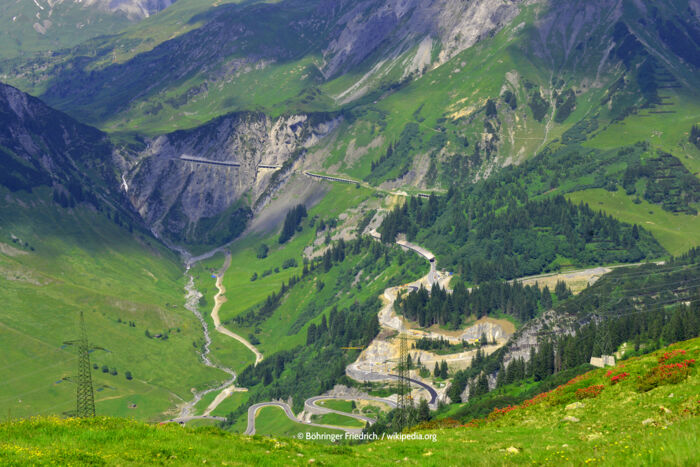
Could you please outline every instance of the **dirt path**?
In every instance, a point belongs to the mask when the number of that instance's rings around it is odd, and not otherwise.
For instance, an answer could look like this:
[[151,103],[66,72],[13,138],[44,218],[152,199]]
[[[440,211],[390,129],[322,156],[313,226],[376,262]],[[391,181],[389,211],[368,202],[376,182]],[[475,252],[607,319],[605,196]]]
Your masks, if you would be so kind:
[[[246,339],[224,327],[221,323],[219,316],[219,311],[221,307],[227,300],[225,296],[226,290],[223,284],[223,279],[225,273],[231,265],[231,254],[227,250],[224,263],[217,275],[216,284],[218,291],[214,298],[215,303],[212,310],[211,315],[216,331],[223,335],[236,339],[254,353],[256,359],[254,364],[256,367],[263,358],[262,353]],[[244,392],[248,389],[238,387],[233,383],[221,391],[205,410],[203,415],[208,416],[228,397],[235,392]]]
[[215,329],[219,333],[235,339],[247,347],[256,357],[255,363],[256,367],[263,359],[263,356],[254,345],[251,344],[248,340],[224,327],[221,323],[219,315],[219,311],[221,307],[227,300],[225,296],[226,290],[223,284],[223,280],[226,270],[230,267],[231,261],[231,256],[229,252],[227,252],[224,264],[218,274],[217,273],[216,285],[218,292],[214,298],[215,304],[212,310],[211,316],[214,323]]
[[[185,307],[195,315],[202,325],[205,342],[201,353],[201,357],[205,365],[228,373],[231,377],[220,385],[215,387],[197,391],[193,389],[193,399],[180,407],[180,412],[177,418],[168,420],[174,422],[184,422],[198,417],[193,414],[195,406],[209,393],[220,391],[216,398],[208,406],[200,418],[217,418],[210,416],[211,412],[217,408],[221,402],[235,392],[247,391],[247,389],[236,387],[235,382],[237,375],[233,369],[214,363],[210,357],[211,338],[208,324],[198,309],[199,299],[203,296],[196,288],[194,278],[191,274],[185,288],[186,294]],[[181,248],[170,247],[182,253],[187,271],[197,262],[211,257],[220,252],[225,252],[225,261],[217,276],[216,285],[218,292],[215,298],[215,303],[211,314],[216,331],[222,334],[235,339],[242,343],[254,353],[256,357],[255,366],[263,359],[263,355],[247,340],[222,326],[218,315],[221,305],[226,302],[225,291],[223,284],[223,278],[226,271],[231,265],[231,255],[223,246],[196,257],[192,257],[188,252]]]
[[229,379],[219,386],[198,391],[193,388],[193,399],[180,407],[180,413],[176,420],[185,419],[192,416],[194,408],[204,396],[212,392],[219,391],[229,387],[233,384],[237,376],[235,372],[231,369],[214,363],[209,356],[210,352],[211,338],[208,325],[198,308],[198,304],[202,294],[196,289],[193,276],[189,274],[189,280],[185,288],[186,292],[186,302],[185,307],[195,315],[202,325],[205,342],[201,354],[202,361],[209,367],[218,369],[230,375]]
[[235,392],[246,392],[249,390],[246,388],[238,387],[234,384],[230,385],[232,386],[227,387],[221,391],[209,405],[205,411],[203,412],[203,416],[208,417],[225,399]]

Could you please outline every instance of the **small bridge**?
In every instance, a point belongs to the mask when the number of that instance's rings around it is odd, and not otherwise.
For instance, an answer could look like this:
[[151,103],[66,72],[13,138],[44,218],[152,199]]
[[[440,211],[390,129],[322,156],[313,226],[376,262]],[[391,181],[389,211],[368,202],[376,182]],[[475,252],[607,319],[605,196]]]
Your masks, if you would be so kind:
[[224,166],[233,167],[240,167],[240,163],[233,161],[219,161],[213,160],[192,156],[186,156],[184,155],[179,158],[181,161],[199,163],[204,164]]
[[359,183],[358,181],[354,180],[347,179],[317,174],[306,171],[302,172],[309,177],[337,182],[354,184]]
[[[230,167],[239,167],[242,165],[235,161],[225,161],[213,160],[194,156],[182,155],[178,160],[189,162],[204,164],[223,166]],[[256,169],[270,169],[277,170],[282,168],[282,165],[268,164],[258,164]]]

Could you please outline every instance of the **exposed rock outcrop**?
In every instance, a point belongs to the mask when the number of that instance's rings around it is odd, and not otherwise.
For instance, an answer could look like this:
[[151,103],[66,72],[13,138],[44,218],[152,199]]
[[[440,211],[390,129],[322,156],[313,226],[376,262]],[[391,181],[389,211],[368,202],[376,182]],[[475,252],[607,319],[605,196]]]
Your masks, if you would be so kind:
[[559,314],[551,310],[528,322],[524,327],[514,334],[510,341],[506,346],[506,352],[504,356],[503,363],[507,366],[512,360],[521,358],[528,362],[530,356],[530,348],[537,349],[540,341],[545,337],[572,334],[577,326],[577,321],[575,317],[569,315]]
[[[127,175],[128,198],[144,220],[156,233],[180,241],[197,241],[209,243],[226,243],[241,232],[252,213],[251,206],[266,190],[276,170],[298,152],[322,138],[334,128],[335,122],[302,115],[287,116],[273,119],[263,114],[253,113],[241,113],[225,116],[196,129],[171,133],[151,140]],[[181,160],[182,156],[211,162],[197,162]],[[240,165],[221,165],[217,163]]]
[[[493,33],[515,17],[523,0],[475,0],[467,2],[459,0],[368,0],[359,2],[338,21],[343,30],[329,45],[324,52],[326,62],[323,68],[325,76],[332,76],[359,63],[382,47],[389,49],[383,56],[383,60],[389,60],[422,43],[427,38],[433,38],[441,47],[437,63],[443,63],[489,34]],[[417,68],[426,65],[425,60],[415,60],[410,63]],[[433,42],[428,47],[429,53]]]

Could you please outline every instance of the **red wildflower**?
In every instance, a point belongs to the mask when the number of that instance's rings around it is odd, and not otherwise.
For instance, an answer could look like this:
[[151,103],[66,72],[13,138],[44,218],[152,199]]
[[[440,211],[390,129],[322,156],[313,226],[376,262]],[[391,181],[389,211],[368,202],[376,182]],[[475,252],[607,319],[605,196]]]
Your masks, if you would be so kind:
[[687,378],[690,373],[690,368],[695,363],[694,359],[686,359],[681,362],[666,364],[662,363],[667,361],[671,358],[677,355],[683,355],[685,351],[666,352],[659,360],[661,363],[651,370],[638,381],[638,389],[641,391],[647,391],[664,384],[675,384]]
[[589,387],[585,388],[578,389],[575,394],[577,399],[595,398],[601,393],[604,388],[604,385],[594,385]]
[[612,377],[611,379],[611,383],[612,385],[616,384],[622,380],[629,376],[629,374],[625,372],[623,372]]
[[659,363],[664,363],[676,356],[682,355],[686,355],[686,351],[682,349],[679,349],[668,352],[666,352],[658,359]]

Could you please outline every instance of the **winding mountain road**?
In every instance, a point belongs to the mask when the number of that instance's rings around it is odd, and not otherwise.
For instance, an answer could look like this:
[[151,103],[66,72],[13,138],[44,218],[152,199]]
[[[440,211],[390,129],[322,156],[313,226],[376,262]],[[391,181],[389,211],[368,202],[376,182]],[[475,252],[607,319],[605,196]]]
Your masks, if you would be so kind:
[[[432,387],[426,383],[412,378],[406,378],[410,383],[419,386],[424,389],[429,393],[431,397],[428,402],[431,407],[437,406],[437,402],[438,394],[436,390]],[[400,376],[391,374],[390,376],[396,379]]]
[[[244,434],[249,435],[253,435],[256,433],[255,424],[255,419],[259,410],[265,407],[275,406],[281,408],[289,419],[297,423],[313,427],[345,431],[349,433],[361,433],[363,428],[350,428],[306,422],[299,419],[294,415],[289,405],[283,402],[263,402],[265,403],[256,404],[250,407],[248,411],[248,423],[247,428]],[[340,412],[342,414],[346,416],[352,416],[352,414]]]
[[[207,419],[223,421],[223,417],[210,416],[220,403],[236,391],[247,390],[235,386],[236,374],[233,370],[214,364],[208,357],[211,340],[206,322],[197,309],[197,303],[201,295],[194,286],[194,279],[191,275],[187,290],[187,308],[195,314],[202,324],[205,336],[205,346],[202,355],[205,364],[225,371],[233,377],[218,387],[196,392],[192,401],[184,405],[178,417],[166,422],[185,423],[190,420]],[[223,284],[223,278],[231,263],[231,253],[221,247],[196,258],[185,254],[185,262],[188,271],[197,261],[208,258],[221,251],[225,251],[225,262],[216,276],[216,285],[218,292],[215,296],[211,316],[216,331],[223,335],[235,339],[247,347],[255,356],[255,365],[259,364],[264,358],[257,348],[244,338],[223,326],[219,316],[220,307],[226,302],[226,290]],[[316,396],[305,400],[305,411],[311,414],[333,413],[353,418],[371,424],[377,422],[372,417],[344,412],[316,405],[319,401],[332,399],[347,400],[362,400],[380,402],[396,408],[396,401],[368,396]],[[296,418],[290,406],[283,402],[263,402],[251,406],[248,411],[247,429],[244,434],[255,435],[255,419],[258,412],[262,407],[273,406],[281,408],[289,419],[297,423],[322,428],[342,430],[351,433],[360,433],[362,429],[317,424]],[[430,271],[426,276],[408,286],[417,287],[421,285],[431,287],[434,283],[439,283],[445,279],[437,272],[435,258],[431,252],[404,240],[400,240],[396,243],[403,247],[414,251],[429,261]],[[401,331],[404,327],[400,318],[391,315],[393,303],[398,292],[398,287],[385,289],[385,297],[389,303],[379,311],[379,315],[382,326]],[[209,405],[202,415],[195,415],[191,413],[194,407],[205,395],[217,391],[221,391]],[[429,404],[433,407],[437,406],[438,392],[426,383],[409,377],[411,383],[426,390],[430,396]],[[360,370],[357,375],[360,380],[397,379],[398,375],[375,373],[363,376]],[[373,230],[370,235],[375,238],[381,238],[380,234]],[[352,377],[351,364],[346,370],[348,376]]]
[[[375,423],[376,419],[362,415],[345,412],[319,406],[317,403],[324,400],[362,400],[383,403],[395,409],[396,405],[395,401],[369,396],[326,396],[311,397],[305,401],[305,407],[304,411],[310,414],[317,415],[332,413],[356,419],[369,424]],[[255,424],[255,420],[259,410],[263,408],[272,406],[281,408],[285,413],[288,418],[294,422],[309,426],[344,431],[350,433],[360,433],[363,428],[353,428],[321,424],[305,421],[295,416],[291,408],[287,403],[275,401],[276,402],[264,402],[253,405],[248,409],[246,435],[253,435],[256,433]]]
[[[369,396],[333,396],[323,395],[309,398],[305,402],[305,410],[311,412],[320,411],[316,413],[337,413],[343,415],[352,415],[346,412],[339,411],[325,407],[319,406],[317,403],[328,400],[361,400],[371,402],[376,402],[386,404],[393,408],[397,408],[397,404],[393,400]],[[362,416],[353,417],[373,423],[375,420],[371,418]]]
[[[346,400],[364,400],[384,403],[393,408],[398,407],[395,401],[368,396],[364,397],[360,396],[316,396],[305,400],[305,412],[316,414],[333,413],[357,419],[370,424],[377,422],[370,417],[358,415],[318,406],[317,401],[335,399]],[[404,240],[398,240],[396,244],[413,251],[426,259],[430,265],[430,270],[426,276],[406,286],[411,287],[425,286],[430,287],[436,283],[445,286],[449,276],[442,276],[437,272],[435,256],[427,250]],[[337,429],[349,432],[360,432],[362,429],[357,429],[315,424],[301,420],[295,416],[289,405],[283,402],[263,402],[251,406],[248,411],[247,427],[245,434],[251,435],[255,434],[255,420],[258,410],[267,406],[276,406],[282,408],[289,419],[295,422],[318,427]],[[393,304],[401,286],[387,288],[383,294],[388,303],[379,311],[380,326],[402,332],[405,328],[402,319],[393,313]],[[364,372],[355,362],[346,368],[346,373],[349,377],[358,381],[384,381],[398,379],[398,375],[389,373],[371,372]],[[436,390],[425,382],[412,378],[408,378],[410,383],[427,391],[430,396],[429,405],[433,409],[437,408],[438,394]],[[371,230],[370,235],[376,239],[381,239],[381,235],[375,230]]]
[[[394,304],[401,288],[417,289],[422,286],[429,289],[435,284],[446,287],[450,277],[437,271],[435,256],[429,251],[424,248],[404,240],[397,240],[396,243],[402,247],[413,251],[427,260],[431,266],[427,275],[413,282],[399,286],[395,286],[385,289],[383,296],[385,302],[378,314],[379,323],[382,328],[401,333],[407,333],[412,335],[418,332],[422,335],[430,337],[434,333],[429,333],[409,329],[404,319],[396,314],[394,310]],[[362,366],[367,364],[362,359],[377,341],[376,338],[360,355],[357,360],[346,367],[346,374],[349,378],[359,381],[385,381],[398,379],[397,375],[378,369],[373,365],[369,365],[370,372]],[[423,381],[412,378],[408,378],[411,383],[427,391],[430,396],[429,404],[431,408],[436,409],[438,401],[438,394],[435,388]],[[381,236],[376,230],[372,230],[368,233],[377,240],[381,240]]]

